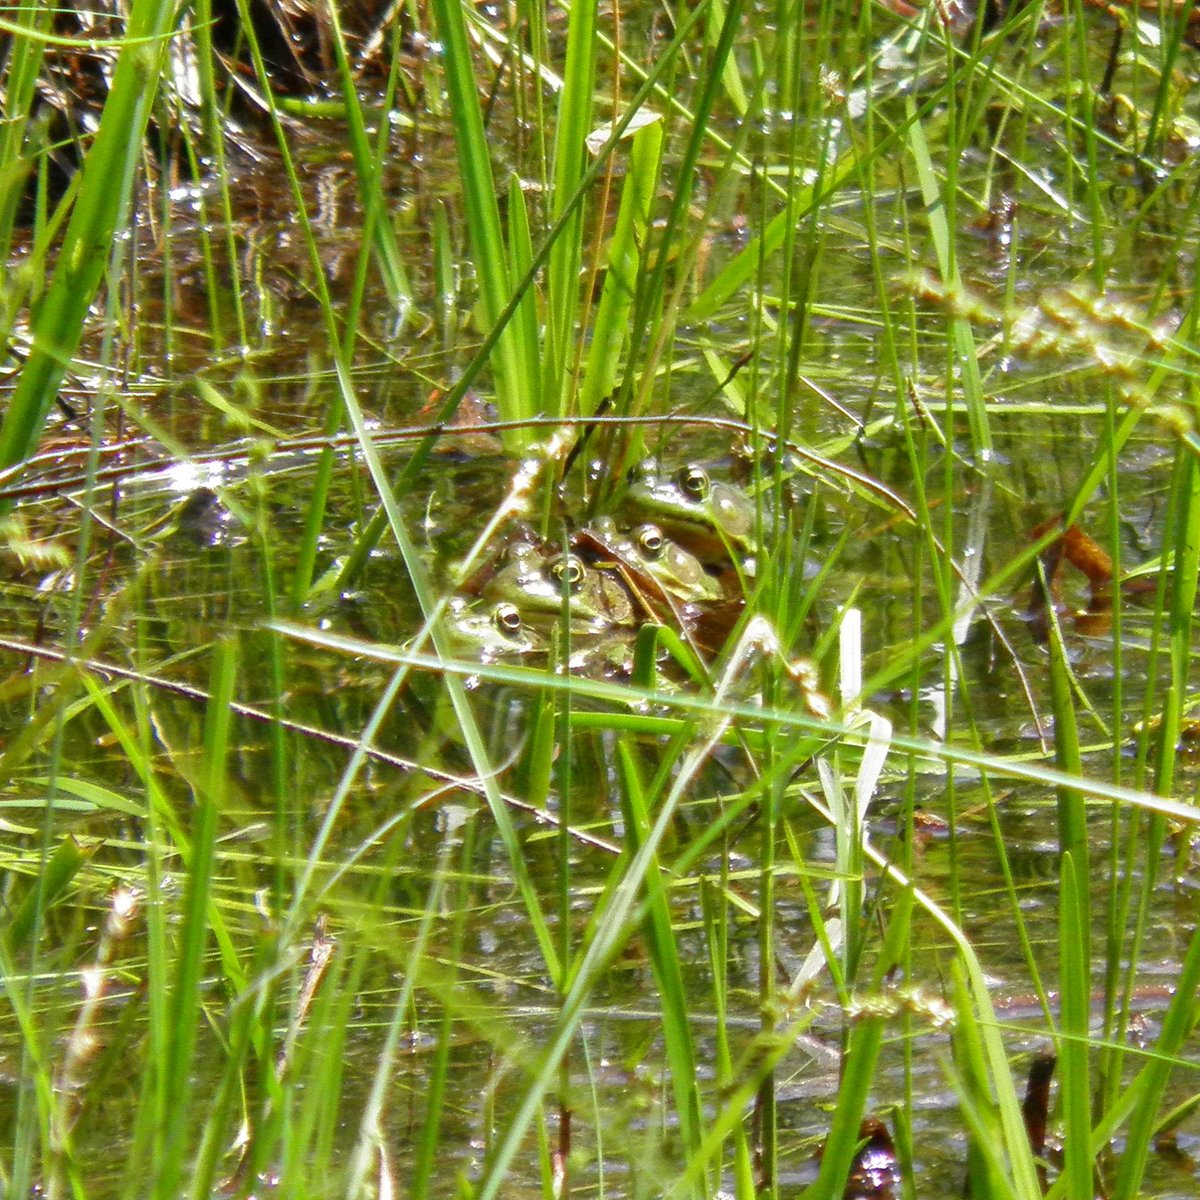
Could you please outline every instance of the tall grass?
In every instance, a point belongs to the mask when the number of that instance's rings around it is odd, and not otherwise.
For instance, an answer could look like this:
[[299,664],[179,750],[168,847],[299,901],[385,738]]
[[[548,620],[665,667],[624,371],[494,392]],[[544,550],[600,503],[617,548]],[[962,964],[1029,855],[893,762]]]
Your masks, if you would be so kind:
[[[13,286],[7,323],[31,339],[0,432],[1,465],[27,468],[26,502],[4,543],[13,557],[59,539],[74,551],[71,575],[13,576],[6,626],[3,901],[1,1045],[19,1062],[0,1188],[60,1196],[257,1194],[269,1178],[288,1196],[586,1191],[681,1196],[843,1196],[868,1114],[888,1118],[905,1195],[948,1171],[977,1197],[1143,1193],[1163,1125],[1189,1116],[1200,935],[1165,919],[1176,830],[1195,824],[1178,750],[1189,732],[1200,509],[1194,449],[1195,194],[1166,158],[1196,74],[1182,21],[1132,18],[1112,81],[1136,127],[1124,138],[1097,92],[1114,33],[1102,13],[1046,25],[1044,5],[1015,6],[995,29],[944,30],[934,7],[908,20],[877,6],[696,4],[664,31],[648,13],[515,8],[507,25],[475,7],[435,0],[429,29],[406,6],[375,92],[339,13],[321,25],[358,205],[350,269],[334,283],[307,173],[318,111],[286,95],[248,6],[240,6],[244,56],[306,287],[316,411],[251,413],[286,339],[249,315],[272,311],[271,283],[244,271],[223,67],[197,10],[201,120],[184,135],[184,160],[219,174],[194,244],[210,307],[188,317],[174,235],[161,274],[112,248],[147,202],[136,172],[174,10],[135,3],[101,122],[73,191],[30,232],[34,261],[64,229],[41,302]],[[620,508],[625,466],[649,443],[733,475],[732,427],[747,444],[758,548],[728,564],[739,597],[714,645],[688,629],[639,631],[630,671],[571,672],[581,635],[562,622],[542,659],[493,661],[463,649],[447,616],[455,586],[487,568],[512,521],[530,519],[557,541],[591,501]],[[107,492],[103,464],[121,418],[159,446],[203,441],[183,394],[248,429],[315,433],[307,447],[216,445],[243,537],[204,549],[164,532],[128,476]],[[438,426],[481,384],[495,400],[508,464],[487,475],[449,569],[434,568],[423,534],[461,476],[429,463],[440,431],[416,430],[400,462],[376,416],[397,379],[417,401],[427,373],[441,385]],[[171,396],[98,408],[82,482],[33,454],[61,380],[90,346],[166,377]],[[34,8],[13,22],[0,153],[0,243],[12,253],[20,185],[39,173],[33,82],[45,68],[47,16]],[[1064,582],[1055,566],[1076,524],[1114,551],[1109,590],[1086,615],[1047,603],[1040,642],[1016,610]],[[407,238],[388,182],[398,128],[427,127],[450,167],[430,188],[428,239]],[[1061,1165],[1037,1162],[1020,1103],[1030,1036],[1056,1053]],[[1148,1046],[1129,1044],[1131,1005],[1166,937],[1178,985]],[[1040,997],[1041,1017],[1020,1029],[991,981]],[[1048,883],[1022,875],[1024,824],[1054,866]],[[124,327],[120,312],[151,312],[149,285],[161,289],[164,330]],[[181,347],[200,329],[214,357],[189,377]],[[1132,171],[1148,185],[1130,216],[1114,183]],[[1148,600],[1121,585],[1134,561],[1158,586]],[[438,52],[414,68],[399,48],[434,39]],[[395,97],[425,90],[428,111],[398,115]],[[955,1153],[938,1159],[923,1132],[931,1120]],[[1158,512],[1145,478],[1171,467]],[[187,239],[167,191],[156,208]],[[946,825],[926,843],[925,809]]]
[[[85,320],[113,250],[116,233],[128,227],[135,173],[166,52],[166,40],[176,16],[176,8],[168,3],[144,0],[131,6],[127,29],[95,137],[88,151],[50,285],[37,307],[29,354],[0,426],[0,468],[19,464],[32,452],[82,334]],[[29,102],[29,73],[37,60],[38,31],[20,33],[13,38],[17,52],[10,61],[10,82],[15,85],[14,103]],[[17,179],[22,155],[10,147],[8,154]],[[19,139],[23,114],[16,112],[11,137]]]

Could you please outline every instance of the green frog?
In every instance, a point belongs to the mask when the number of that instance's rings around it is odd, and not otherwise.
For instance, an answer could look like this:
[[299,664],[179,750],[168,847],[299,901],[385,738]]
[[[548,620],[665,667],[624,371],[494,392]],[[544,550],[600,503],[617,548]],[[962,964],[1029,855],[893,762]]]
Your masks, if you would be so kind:
[[722,600],[724,593],[718,580],[708,573],[699,559],[664,533],[659,525],[644,523],[629,531],[621,531],[613,517],[600,517],[576,536],[580,544],[591,548],[594,553],[610,556],[616,563],[630,574],[632,584],[670,607],[673,601],[688,603],[707,603]]
[[510,547],[505,564],[488,580],[484,590],[485,598],[510,603],[526,620],[561,614],[564,601],[573,627],[578,633],[594,633],[616,626],[634,625],[634,607],[631,595],[615,571],[589,565],[575,553],[549,554],[535,542],[521,541]]
[[755,520],[754,501],[737,487],[711,478],[703,467],[693,464],[683,466],[670,475],[664,475],[656,460],[646,460],[632,472],[626,501],[634,511],[644,514],[687,548],[703,558],[724,555],[730,548],[741,551],[753,548]]
[[519,608],[510,602],[470,604],[461,599],[454,602],[448,617],[448,624],[454,641],[462,647],[464,653],[476,655],[485,664],[506,658],[545,651],[546,640],[526,622]]

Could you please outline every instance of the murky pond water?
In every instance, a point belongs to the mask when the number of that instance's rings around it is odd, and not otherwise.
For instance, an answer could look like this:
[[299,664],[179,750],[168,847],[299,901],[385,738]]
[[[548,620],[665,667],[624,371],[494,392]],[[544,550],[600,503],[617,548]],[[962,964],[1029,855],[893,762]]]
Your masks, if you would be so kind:
[[[192,826],[194,792],[205,774],[205,703],[216,643],[238,643],[237,707],[212,875],[214,905],[242,954],[271,938],[301,878],[334,946],[334,979],[304,1015],[316,1030],[338,1003],[353,1006],[346,1043],[297,1036],[295,1077],[329,1054],[340,1063],[345,1133],[311,1152],[342,1171],[419,941],[420,981],[407,1001],[378,1135],[394,1177],[418,1171],[430,1086],[449,1080],[432,1180],[441,1194],[478,1170],[508,1123],[561,1010],[441,672],[414,669],[379,714],[396,666],[388,655],[417,636],[423,617],[402,556],[386,534],[351,579],[294,609],[287,592],[318,472],[334,378],[304,256],[268,162],[241,170],[233,239],[244,255],[249,353],[204,270],[202,231],[219,232],[197,193],[175,192],[169,250],[172,308],[141,307],[137,384],[107,396],[106,442],[89,485],[82,421],[62,420],[43,459],[8,491],[45,558],[11,564],[0,633],[7,696],[3,717],[6,900],[16,909],[37,863],[47,793],[56,792],[50,844],[72,835],[90,856],[43,932],[56,971],[89,965],[114,888],[144,889],[147,782],[82,680],[108,694],[163,799],[155,837]],[[1045,145],[971,149],[957,166],[960,294],[935,281],[937,227],[910,159],[876,162],[870,186],[848,190],[810,253],[804,346],[792,420],[804,443],[846,468],[806,467],[779,489],[790,524],[746,580],[802,543],[781,635],[785,659],[821,650],[821,687],[832,693],[838,672],[833,631],[849,603],[863,612],[868,704],[910,735],[1033,760],[1052,759],[1047,657],[1026,571],[952,631],[931,576],[930,547],[902,512],[920,491],[974,588],[1025,552],[1034,526],[1063,509],[1091,466],[1109,402],[1118,421],[1147,382],[1114,362],[1151,368],[1191,292],[1195,248],[1163,202],[1143,208],[1139,191],[1098,235],[1063,163],[1077,160],[1038,122]],[[783,748],[727,736],[696,773],[659,853],[684,865],[668,891],[707,1112],[752,1074],[770,1027],[794,1041],[777,1068],[780,1193],[796,1196],[812,1178],[836,1093],[847,1017],[827,980],[789,994],[816,942],[810,906],[823,903],[839,852],[809,755],[772,777]],[[960,921],[991,983],[1017,1070],[1050,1040],[1016,931],[1014,900],[1046,986],[1054,987],[1059,893],[1055,793],[1032,781],[991,778],[894,751],[870,803],[872,842]],[[621,798],[631,769],[650,780],[669,754],[666,734],[619,744],[625,719],[665,713],[684,672],[664,666],[664,707],[616,702],[602,687],[626,675],[594,667],[577,682],[576,724],[548,779],[537,778],[530,750],[555,713],[519,655],[484,665],[464,652],[468,694],[533,881],[558,936],[580,945],[612,878],[631,817]],[[630,1196],[654,1196],[684,1167],[652,958],[631,939],[590,996],[556,1092],[571,1121],[576,1186]],[[899,1119],[920,1195],[960,1195],[967,1154],[945,1011],[954,945],[918,905],[906,965],[882,989],[894,1006],[871,1107]],[[751,416],[789,341],[764,335],[762,320],[789,321],[775,263],[751,303],[742,291],[707,320],[682,325],[663,407],[690,419],[647,433],[645,446],[671,467],[701,461],[718,480],[745,487],[745,460],[717,419]],[[449,350],[439,320],[400,322],[377,293],[353,380],[392,479],[406,468],[432,396],[468,362],[474,333],[466,313]],[[1164,668],[1151,612],[1134,596],[1122,608],[1120,673],[1108,630],[1063,613],[1071,664],[1090,707],[1080,714],[1088,771],[1144,784],[1129,734]],[[519,466],[481,431],[438,447],[401,496],[402,514],[438,593],[452,592],[462,560],[510,491]],[[147,930],[141,914],[110,956],[76,1148],[84,1162],[127,1142],[142,1080],[122,1060],[143,1054]],[[1168,374],[1119,459],[1117,518],[1094,501],[1081,522],[1130,569],[1162,551],[1175,449],[1168,406],[1188,399],[1182,374]],[[1146,929],[1130,1042],[1149,1045],[1197,919],[1189,844],[1170,839]],[[420,163],[394,181],[400,239],[425,312],[434,294],[426,218],[442,200],[459,221],[447,130],[426,128]],[[331,494],[315,571],[335,573],[376,504],[366,464],[348,436],[333,447]],[[356,248],[352,180],[340,164],[310,171],[323,265],[335,289],[349,285]],[[944,405],[955,362],[953,321],[967,315],[975,335],[992,444],[989,464],[975,461],[965,412]],[[922,103],[930,69],[898,49],[878,79],[880,120],[901,121],[905,91]],[[1174,1154],[1153,1157],[1147,1187],[1158,1195],[1195,1193],[1197,1139],[1183,1128]],[[1094,940],[1104,941],[1112,810],[1090,804]],[[216,1079],[230,1019],[221,985],[206,986],[198,1091]],[[48,973],[30,992],[64,1043],[77,1016],[77,976]],[[18,1027],[0,1023],[0,1128],[14,1128],[21,1057]],[[804,709],[803,694],[756,661],[731,693],[749,708],[765,687],[784,711]],[[554,537],[581,512],[599,431],[552,507]],[[296,929],[278,1023],[292,1021],[310,935]],[[772,964],[763,963],[760,865],[774,858]],[[874,928],[885,928],[898,886],[872,870],[866,888]],[[1092,151],[1114,197],[1126,183],[1128,156],[1118,143]],[[160,902],[174,914],[185,875],[178,853],[161,853]],[[698,292],[741,250],[740,234],[720,226]],[[541,1191],[532,1136],[512,1173],[508,1196]],[[147,297],[161,296],[164,259],[144,246],[139,265]],[[1120,289],[1083,282],[1101,239]],[[762,807],[773,788],[782,814],[772,855],[763,845]],[[732,206],[753,213],[763,184],[747,177]],[[90,1195],[117,1194],[121,1180],[98,1170]],[[1191,795],[1198,766],[1183,762],[1174,794]],[[763,975],[775,978],[774,1018],[762,1014]],[[338,150],[335,132],[310,151],[313,164]],[[942,624],[925,656],[900,652]],[[714,975],[723,974],[724,1020],[714,1011]],[[266,1191],[283,1164],[259,1163]],[[500,556],[511,521],[482,556]],[[788,132],[764,129],[763,153]],[[748,425],[739,443],[767,451]],[[955,643],[953,675],[938,648]],[[1181,1073],[1174,1099],[1196,1086]]]

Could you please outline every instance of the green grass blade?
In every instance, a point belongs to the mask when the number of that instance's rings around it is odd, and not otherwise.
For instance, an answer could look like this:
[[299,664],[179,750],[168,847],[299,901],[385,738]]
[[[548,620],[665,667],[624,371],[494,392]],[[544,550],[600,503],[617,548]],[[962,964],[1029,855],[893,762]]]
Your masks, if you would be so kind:
[[[1059,787],[1057,805],[1060,855],[1071,855],[1073,867],[1071,879],[1078,892],[1071,914],[1077,918],[1076,933],[1084,940],[1078,950],[1086,969],[1090,970],[1090,897],[1091,881],[1087,816],[1083,795],[1077,787]],[[1049,675],[1054,728],[1056,763],[1064,773],[1077,777],[1083,775],[1082,760],[1069,667],[1061,629],[1051,613],[1052,620],[1049,636]]]
[[35,928],[40,927],[45,912],[65,894],[71,882],[95,851],[85,851],[73,837],[67,837],[58,846],[47,860],[43,871],[11,913],[5,935],[10,952],[16,952],[22,949]]
[[38,308],[33,324],[33,345],[0,426],[0,468],[20,463],[32,452],[75,350],[130,202],[133,179],[166,50],[166,37],[178,12],[171,0],[133,0],[128,23],[128,43],[122,47],[96,137],[84,161],[80,187],[48,293]]
[[[539,398],[542,375],[540,367],[537,291],[531,285],[522,296],[510,327],[520,361],[520,370],[529,390],[531,404],[536,412],[543,408]],[[507,212],[508,218],[509,278],[515,280],[524,278],[529,274],[533,256],[528,214],[520,179],[514,174],[509,178]]]
[[[1064,851],[1061,859],[1059,928],[1061,1016],[1061,1036],[1058,1047],[1060,1092],[1062,1100],[1066,1188],[1069,1194],[1087,1196],[1094,1193],[1090,1119],[1091,1105],[1090,1071],[1088,1047],[1091,985],[1088,931],[1085,912],[1079,905],[1080,879],[1073,853]],[[1086,874],[1082,881],[1086,888],[1088,882]]]
[[[354,71],[348,59],[337,6],[331,4],[327,10],[332,28],[332,40],[345,108],[348,139],[355,166],[363,208],[369,214],[379,214],[384,206],[381,188],[382,161],[388,130],[388,122],[380,121],[378,150],[371,147]],[[367,221],[376,258],[389,300],[395,312],[403,319],[412,307],[412,294],[403,259],[392,225],[387,219],[369,215]],[[389,79],[389,90],[395,86]],[[390,110],[390,104],[385,104],[385,111]]]
[[838,1088],[837,1101],[830,1132],[824,1147],[818,1178],[803,1194],[805,1200],[838,1200],[844,1193],[849,1172],[860,1140],[859,1132],[884,1035],[886,1023],[882,1016],[871,1016],[854,1025],[851,1031]]
[[1195,1027],[1197,990],[1200,986],[1200,931],[1193,934],[1174,982],[1176,990],[1163,1021],[1162,1030],[1154,1046],[1154,1055],[1131,1084],[1097,1133],[1096,1142],[1112,1137],[1113,1118],[1133,1113],[1112,1194],[1115,1200],[1132,1200],[1141,1195],[1142,1180],[1153,1143],[1153,1136],[1158,1123],[1161,1098],[1178,1059]]
[[515,827],[503,798],[463,680],[445,668],[455,659],[440,617],[444,603],[435,596],[422,559],[408,531],[344,365],[339,360],[337,377],[341,394],[373,482],[379,494],[390,527],[398,545],[426,622],[418,640],[429,637],[434,644],[436,668],[445,672],[446,687],[473,766],[483,786],[484,793],[509,858],[510,865],[550,976],[556,980],[561,977],[560,961]]
[[[7,938],[0,938],[0,988],[8,1001],[21,1038],[24,1074],[17,1098],[14,1126],[20,1135],[13,1144],[11,1166],[3,1183],[9,1188],[20,1187],[22,1196],[34,1193],[33,1181],[37,1175],[36,1159],[49,1147],[51,1129],[55,1121],[56,1104],[52,1065],[36,1013],[30,1005],[27,972],[20,971],[9,953]],[[31,1091],[36,1109],[36,1119],[24,1112]]]
[[[856,1024],[852,1028],[838,1091],[838,1099],[831,1130],[822,1154],[822,1162],[818,1178],[805,1194],[814,1199],[828,1197],[833,1200],[843,1194],[860,1139],[859,1133],[886,1027],[886,1019],[876,1015]],[[911,887],[901,892],[899,901],[891,917],[885,941],[873,972],[872,987],[880,990],[887,975],[899,962],[909,936],[913,896]]]
[[[850,150],[842,154],[826,172],[820,185],[804,184],[795,189],[795,194],[788,197],[788,207],[776,215],[716,276],[686,310],[685,319],[697,322],[709,319],[739,291],[753,280],[761,269],[761,263],[778,252],[783,245],[793,224],[806,218],[813,209],[835,194],[845,182],[856,175],[861,165],[856,151]],[[882,145],[876,151],[883,153]]]
[[[38,35],[48,29],[52,13],[49,6],[42,4],[27,4],[16,9],[14,25],[8,32],[9,46],[3,81],[3,118],[0,122],[0,262],[8,263],[10,259],[13,229],[23,189],[35,164],[28,159],[27,134],[31,109],[44,53],[45,42]],[[0,332],[6,332],[7,322],[0,318]]]
[[620,358],[629,336],[629,318],[642,266],[641,248],[645,245],[652,203],[656,194],[662,139],[662,122],[655,120],[635,133],[616,224],[611,237],[605,280],[594,324],[587,366],[579,397],[579,411],[586,416],[594,414],[602,400],[616,388]]
[[648,875],[659,854],[659,849],[683,798],[698,771],[720,739],[726,722],[724,716],[686,756],[637,852],[624,863],[586,949],[575,964],[561,1003],[561,1012],[555,1028],[546,1040],[539,1066],[492,1154],[478,1184],[475,1200],[492,1200],[502,1192],[510,1166],[534,1119],[583,1018],[587,999],[630,936]]
[[238,658],[236,641],[226,639],[216,647],[203,743],[206,768],[203,788],[196,797],[196,827],[193,837],[171,1009],[170,1061],[162,1065],[166,1073],[166,1118],[171,1122],[165,1133],[162,1162],[154,1173],[152,1194],[163,1199],[178,1197],[192,1128],[187,1116],[192,1089],[194,1058],[201,1016],[201,982],[209,933],[208,909],[212,883],[218,813],[224,805],[232,714],[231,709]]
[[639,412],[645,408],[658,360],[671,339],[688,272],[681,271],[669,299],[667,290],[668,268],[674,249],[680,248],[685,263],[698,254],[706,231],[690,223],[689,214],[702,152],[706,143],[724,66],[730,56],[741,22],[742,0],[729,0],[715,45],[700,81],[700,91],[687,137],[676,167],[678,178],[656,247],[657,253],[648,281],[640,289],[634,313],[630,338],[631,356],[641,356],[643,346],[650,346],[650,352],[640,367],[643,379],[632,409]]
[[[442,60],[453,125],[472,256],[479,292],[479,302],[485,330],[495,331],[513,294],[491,163],[490,149],[480,107],[461,0],[433,0],[433,10],[444,49]],[[538,412],[529,380],[523,377],[518,333],[509,322],[498,334],[492,361],[498,407],[504,419],[520,421]],[[528,433],[520,430],[507,430],[504,438],[510,450],[517,452],[528,442]]]
[[[146,795],[146,808],[153,824],[169,836],[171,852],[178,855],[190,873],[193,861],[191,842],[170,802],[163,792],[153,766],[153,756],[144,749],[149,742],[149,734],[142,728],[136,737],[118,713],[111,699],[90,675],[84,674],[82,680],[91,700],[120,747],[127,762],[144,788]],[[244,981],[232,935],[220,909],[213,903],[209,911],[210,925],[221,954],[222,966],[227,979],[239,987]]]
[[[721,1092],[728,1095],[736,1083],[727,1020],[729,975],[729,913],[726,898],[728,887],[728,850],[722,856],[720,885],[706,881],[702,883],[700,897],[702,901],[712,989],[717,1057],[715,1083]],[[745,1124],[739,1121],[732,1126],[734,1195],[735,1200],[752,1200],[755,1195],[751,1149]]]
[[[721,75],[723,87],[733,109],[739,118],[745,115],[751,103],[744,88],[737,58],[731,55],[725,59]],[[723,0],[712,0],[712,15],[707,27],[709,46],[715,50],[718,44],[719,33],[725,21],[725,5]]]
[[[1187,693],[1192,658],[1191,631],[1200,572],[1200,470],[1194,457],[1182,449],[1177,456],[1175,482],[1174,567],[1172,582],[1169,632],[1171,683],[1163,692],[1164,707],[1159,734],[1159,756],[1155,773],[1155,790],[1165,795],[1172,788],[1182,706],[1181,697]],[[1200,936],[1194,934],[1176,984],[1177,989],[1155,1048],[1163,1056],[1148,1063],[1133,1086],[1141,1088],[1131,1124],[1113,1195],[1119,1200],[1130,1200],[1139,1193],[1158,1115],[1158,1106],[1172,1070],[1170,1059],[1181,1050],[1187,1033],[1194,1025],[1196,987],[1200,977]],[[1165,820],[1156,814],[1151,819],[1145,849],[1147,860],[1141,903],[1144,915],[1150,905],[1150,890],[1157,875],[1165,833]]]
[[[703,1143],[704,1132],[683,970],[660,865],[655,854],[650,859],[646,879],[647,915],[644,926],[652,968],[658,985],[663,1014],[663,1033],[676,1103],[676,1111],[683,1148],[689,1160],[695,1160]],[[626,817],[626,832],[632,852],[640,850],[650,829],[647,799],[628,740],[622,739],[617,746],[623,786],[621,795]]]
[[[1006,1048],[1001,1037],[988,982],[973,946],[942,906],[921,889],[913,887],[913,897],[949,936],[958,953],[953,970],[963,972],[966,981],[960,991],[970,999],[978,1019],[970,1022],[972,1036],[978,1037],[980,1061],[991,1081],[990,1089],[998,1108],[999,1134],[992,1148],[997,1156],[1006,1156],[1011,1175],[1011,1191],[1020,1200],[1039,1200],[1042,1194],[1035,1163],[1029,1145],[1021,1106],[1012,1077]],[[912,882],[871,848],[867,853],[876,866],[885,870],[901,887],[912,888]],[[900,746],[905,739],[893,737],[893,746]],[[991,1194],[1008,1194],[1010,1184],[1006,1183],[1002,1191]]]
[[[424,1118],[417,1145],[409,1192],[413,1200],[424,1200],[429,1193],[435,1165],[442,1145],[440,1140],[446,1097],[454,1094],[454,1078],[451,1054],[455,1030],[454,1012],[450,1004],[444,1004],[442,1019],[438,1029],[437,1043],[430,1069]],[[453,909],[449,962],[452,973],[462,954],[469,909],[469,893],[466,884],[460,884],[458,897]],[[466,879],[471,869],[475,844],[474,833],[477,822],[472,822],[463,839],[461,858],[462,879]]]
[[1181,699],[1189,692],[1190,669],[1194,652],[1191,635],[1197,591],[1200,580],[1200,466],[1195,457],[1181,450],[1178,456],[1176,476],[1177,519],[1171,533],[1174,555],[1169,620],[1169,635],[1171,678],[1167,709],[1163,713],[1159,742],[1161,754],[1156,770],[1155,789],[1161,794],[1169,794],[1173,787],[1176,746],[1180,744]]
[[1005,1175],[1003,1157],[1004,1131],[988,1087],[989,1064],[983,1029],[972,1007],[972,996],[961,964],[955,962],[952,968],[954,984],[953,993],[957,1017],[953,1034],[955,1085],[968,1131],[964,1194],[965,1200],[989,1200],[993,1197],[1011,1200],[1014,1191]]
[[358,1197],[368,1194],[366,1184],[383,1140],[383,1119],[397,1056],[400,1052],[414,994],[429,941],[434,931],[435,920],[441,916],[442,900],[449,871],[449,853],[455,839],[448,835],[443,842],[424,910],[410,948],[402,985],[393,1004],[384,1043],[380,1050],[360,1125],[356,1148],[353,1155],[347,1196]]
[[582,302],[581,278],[585,212],[582,204],[567,207],[580,187],[586,167],[586,141],[591,130],[596,90],[596,29],[599,4],[596,0],[576,0],[569,8],[564,70],[555,126],[550,211],[551,224],[563,219],[563,228],[551,246],[547,262],[544,397],[551,412],[567,412],[569,401],[568,390]]
[[[262,1054],[256,1068],[265,1074],[273,1073],[277,1064],[271,1060],[270,1018],[278,977],[276,959],[277,945],[265,938],[260,944],[258,957],[249,973],[255,983],[252,992],[242,992],[231,1006],[227,1044],[215,1093],[206,1101],[198,1146],[189,1164],[191,1200],[205,1200],[213,1195],[222,1157],[227,1151],[232,1116],[244,1096],[246,1067],[256,1048]],[[278,1080],[271,1078],[262,1080],[263,1092],[278,1097]]]
[[[957,296],[962,288],[949,221],[946,211],[948,197],[940,187],[915,105],[910,98],[907,109],[909,150],[916,165],[940,273],[951,295]],[[959,314],[951,314],[949,318],[951,336],[955,353],[954,360],[967,411],[977,461],[984,461],[993,448],[974,337],[969,320]],[[947,193],[952,190],[953,180],[947,183]]]

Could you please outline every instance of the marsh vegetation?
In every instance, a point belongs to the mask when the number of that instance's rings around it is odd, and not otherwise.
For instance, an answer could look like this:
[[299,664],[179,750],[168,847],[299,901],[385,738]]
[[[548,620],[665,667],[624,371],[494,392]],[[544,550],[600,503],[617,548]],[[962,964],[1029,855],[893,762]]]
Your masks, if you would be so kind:
[[1016,2],[968,13],[943,5],[699,1],[691,7],[422,3],[325,7],[132,0],[127,15],[29,5],[4,12],[0,230],[4,367],[0,756],[0,1191],[13,1196],[813,1196],[1131,1197],[1194,1193],[1197,985],[1192,624],[1200,556],[1197,402],[1197,58],[1189,10]]

